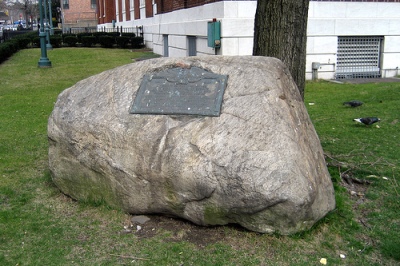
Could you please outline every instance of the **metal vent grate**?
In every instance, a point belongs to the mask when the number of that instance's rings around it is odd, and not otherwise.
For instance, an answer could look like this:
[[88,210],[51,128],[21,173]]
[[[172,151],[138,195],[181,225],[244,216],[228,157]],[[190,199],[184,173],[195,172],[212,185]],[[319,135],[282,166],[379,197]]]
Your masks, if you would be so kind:
[[357,36],[351,37],[345,36],[347,37],[338,37],[337,67],[336,70],[336,79],[361,78],[374,78],[381,77],[380,70],[380,62],[381,44],[384,37],[376,36],[369,37],[363,36]]

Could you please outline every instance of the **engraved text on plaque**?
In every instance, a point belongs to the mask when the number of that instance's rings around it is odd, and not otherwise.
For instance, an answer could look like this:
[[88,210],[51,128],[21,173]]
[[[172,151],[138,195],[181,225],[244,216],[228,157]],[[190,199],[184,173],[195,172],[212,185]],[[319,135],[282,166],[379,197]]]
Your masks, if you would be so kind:
[[154,114],[185,115],[219,116],[224,93],[227,83],[227,76],[215,74],[199,67],[183,68],[178,67],[155,73],[144,75],[142,82],[132,105],[130,113],[135,114]]

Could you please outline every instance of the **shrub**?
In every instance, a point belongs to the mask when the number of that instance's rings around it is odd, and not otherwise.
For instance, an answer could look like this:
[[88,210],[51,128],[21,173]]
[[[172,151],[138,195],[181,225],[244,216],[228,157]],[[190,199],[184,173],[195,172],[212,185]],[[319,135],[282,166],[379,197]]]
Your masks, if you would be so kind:
[[18,38],[28,38],[32,40],[34,38],[38,36],[38,32],[36,31],[28,31],[28,32],[18,36],[15,37]]
[[131,42],[132,48],[142,48],[144,44],[143,41],[143,37],[135,37],[131,39]]
[[18,51],[18,45],[17,41],[13,40],[10,40],[0,44],[0,62],[2,62],[4,61]]
[[4,62],[10,55],[10,51],[7,43],[0,43],[0,63]]
[[75,47],[77,42],[78,42],[78,38],[75,36],[65,36],[63,41],[64,43],[65,44],[66,44],[71,47]]
[[136,34],[134,33],[121,33],[121,36],[125,36],[131,38],[136,37]]
[[24,49],[28,47],[28,46],[31,42],[31,39],[27,37],[23,36],[19,36],[18,38],[12,39],[16,41],[18,48],[18,50]]
[[96,45],[96,37],[94,36],[81,36],[81,42],[84,47],[90,47],[94,45],[95,43]]
[[68,41],[68,37],[76,37],[76,34],[67,33],[63,33],[62,36],[62,41],[64,45],[68,45],[68,44],[65,39],[66,37]]
[[63,41],[66,37],[71,36],[76,37],[76,34],[67,33],[63,33],[62,35]]
[[120,33],[118,32],[109,32],[105,34],[108,36],[115,37],[121,36],[120,35]]
[[125,48],[128,47],[129,43],[131,38],[126,36],[119,36],[121,37],[116,37],[116,41],[117,45],[121,48]]
[[18,46],[18,50],[27,48],[31,43],[33,38],[38,36],[38,32],[34,31],[28,31],[25,33],[21,34],[11,37],[13,38],[8,41],[10,41],[12,40],[16,42]]
[[50,38],[50,43],[52,46],[52,47],[56,48],[60,48],[62,44],[62,37],[60,36],[55,35],[51,35]]
[[6,43],[7,45],[8,43],[11,54],[10,55],[14,54],[15,53],[19,50],[19,44],[17,39],[10,39],[12,40],[7,40]]
[[108,34],[105,32],[95,32],[91,34],[96,38],[96,43],[99,43],[99,38],[100,36],[104,36]]
[[40,38],[41,37],[37,36],[33,38],[32,41],[32,46],[36,47],[40,47]]
[[99,42],[102,47],[107,48],[112,48],[115,42],[115,38],[111,36],[99,36]]
[[83,33],[79,33],[75,36],[77,36],[78,40],[79,43],[83,43],[82,39],[83,37],[92,36],[92,33],[91,33],[81,32]]
[[60,29],[54,29],[53,32],[54,30],[54,35],[62,35],[62,30]]

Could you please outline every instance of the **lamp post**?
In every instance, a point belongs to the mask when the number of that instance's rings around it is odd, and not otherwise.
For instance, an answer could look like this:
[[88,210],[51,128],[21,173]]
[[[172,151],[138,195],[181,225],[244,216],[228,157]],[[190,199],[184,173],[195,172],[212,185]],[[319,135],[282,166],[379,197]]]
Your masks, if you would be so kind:
[[47,9],[48,7],[50,11],[51,9],[51,0],[45,0],[44,7],[44,11],[45,21],[47,21],[47,24],[45,28],[47,44],[46,43],[47,50],[52,50],[53,48],[50,42],[50,21],[51,17],[48,18],[49,12],[47,12]]
[[40,37],[41,56],[38,63],[38,67],[45,68],[51,67],[51,62],[48,58],[47,55],[46,38],[46,34],[44,28],[43,9],[43,5],[42,0],[39,0],[40,21],[39,37]]
[[49,14],[49,23],[50,31],[50,35],[54,35],[54,32],[52,18],[52,14],[51,1],[53,0],[48,0]]

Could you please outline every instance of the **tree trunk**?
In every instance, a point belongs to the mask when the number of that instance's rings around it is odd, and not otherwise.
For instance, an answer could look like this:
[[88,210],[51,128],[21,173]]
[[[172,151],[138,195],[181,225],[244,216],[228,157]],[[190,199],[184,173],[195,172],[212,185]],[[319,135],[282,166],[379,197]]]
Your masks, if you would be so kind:
[[258,0],[255,18],[255,29],[254,36],[253,55],[269,56],[278,58],[284,62],[288,67],[303,99],[304,99],[305,75],[306,59],[307,25],[309,0]]

